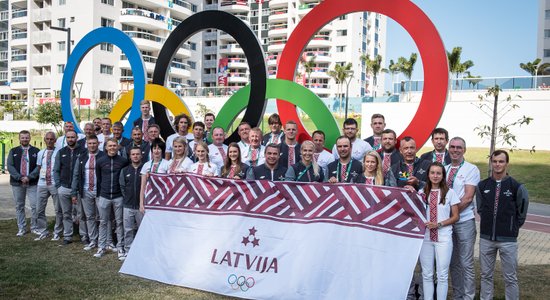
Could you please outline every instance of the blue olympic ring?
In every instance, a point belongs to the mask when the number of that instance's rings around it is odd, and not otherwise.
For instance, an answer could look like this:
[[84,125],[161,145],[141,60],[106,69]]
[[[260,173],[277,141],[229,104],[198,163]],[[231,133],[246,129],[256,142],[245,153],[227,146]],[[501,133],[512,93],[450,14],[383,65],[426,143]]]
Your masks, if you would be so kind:
[[[122,31],[111,27],[101,27],[90,32],[83,37],[78,43],[72,52],[69,58],[63,75],[61,91],[61,101],[62,113],[64,120],[76,124],[75,129],[78,133],[82,132],[74,115],[72,101],[72,88],[76,71],[84,57],[92,48],[102,43],[110,43],[120,48],[127,57],[130,64],[133,75],[134,83],[134,93],[132,103],[132,107],[140,107],[140,101],[144,99],[146,80],[146,72],[141,54],[133,40]],[[141,113],[139,109],[131,109],[128,118],[124,127],[124,137],[130,137],[134,120],[140,117]]]

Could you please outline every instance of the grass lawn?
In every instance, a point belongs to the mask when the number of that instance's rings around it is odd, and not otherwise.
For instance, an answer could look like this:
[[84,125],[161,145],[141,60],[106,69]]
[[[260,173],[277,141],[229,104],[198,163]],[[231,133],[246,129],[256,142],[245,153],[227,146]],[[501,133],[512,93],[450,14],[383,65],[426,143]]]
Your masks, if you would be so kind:
[[[94,258],[91,253],[82,250],[83,245],[76,242],[67,246],[59,246],[59,242],[53,242],[48,239],[39,242],[33,241],[34,236],[30,233],[21,238],[14,237],[17,229],[15,220],[0,221],[0,288],[0,299],[29,299],[33,298],[46,299],[176,299],[231,299],[227,297],[196,290],[167,285],[135,277],[123,275],[117,272],[122,263],[117,260],[115,253],[110,253],[100,259]],[[519,266],[520,287],[522,299],[541,299],[550,295],[550,265],[537,265],[533,266]],[[502,277],[497,266],[495,288],[495,299],[504,299]],[[477,267],[478,279],[479,284],[479,267]]]

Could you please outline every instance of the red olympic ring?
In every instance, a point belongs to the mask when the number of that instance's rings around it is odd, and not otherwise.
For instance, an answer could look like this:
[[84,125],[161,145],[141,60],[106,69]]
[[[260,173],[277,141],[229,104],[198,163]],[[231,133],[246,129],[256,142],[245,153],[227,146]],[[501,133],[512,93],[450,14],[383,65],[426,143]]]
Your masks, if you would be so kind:
[[[447,56],[443,43],[434,25],[425,13],[410,0],[348,0],[344,2],[340,0],[325,0],[313,8],[298,24],[290,36],[286,45],[282,52],[278,68],[277,79],[293,80],[295,71],[299,57],[313,35],[326,24],[338,17],[349,13],[367,11],[381,13],[391,18],[397,22],[411,35],[419,50],[423,62],[424,72],[424,87],[422,97],[416,113],[409,125],[399,137],[412,136],[417,142],[418,148],[429,139],[431,132],[437,125],[445,107],[449,77]],[[294,120],[298,123],[299,139],[301,141],[311,138],[301,122],[296,110],[296,106],[278,99],[277,106],[283,124],[290,120]]]

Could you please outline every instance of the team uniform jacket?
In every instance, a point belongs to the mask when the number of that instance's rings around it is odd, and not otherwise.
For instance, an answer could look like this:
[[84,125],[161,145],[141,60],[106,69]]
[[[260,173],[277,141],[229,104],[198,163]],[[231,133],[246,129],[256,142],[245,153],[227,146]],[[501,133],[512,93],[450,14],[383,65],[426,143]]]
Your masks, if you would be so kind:
[[[17,186],[21,185],[21,176],[20,172],[21,168],[21,158],[24,152],[23,148],[20,146],[12,148],[9,152],[7,165],[10,176],[10,185]],[[29,144],[28,155],[28,173],[29,185],[37,185],[39,177],[39,172],[37,166],[37,162],[39,149]]]
[[128,166],[128,161],[124,158],[118,154],[113,157],[106,155],[96,160],[97,191],[97,196],[109,199],[114,199],[122,196],[121,188],[119,182],[120,173],[124,167]]

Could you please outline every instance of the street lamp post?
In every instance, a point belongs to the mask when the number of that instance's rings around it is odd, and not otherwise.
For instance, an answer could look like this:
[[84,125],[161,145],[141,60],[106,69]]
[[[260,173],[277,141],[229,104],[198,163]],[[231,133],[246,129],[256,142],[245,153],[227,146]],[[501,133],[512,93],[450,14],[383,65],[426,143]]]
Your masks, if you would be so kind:
[[75,86],[77,90],[78,96],[78,116],[81,122],[81,91],[83,84],[82,82],[75,82]]
[[52,26],[50,26],[50,29],[61,31],[63,31],[67,33],[67,43],[66,47],[67,51],[67,62],[68,62],[71,51],[71,28],[67,28]]
[[346,101],[345,108],[345,119],[349,118],[348,117],[349,97],[348,99],[349,89],[349,84],[351,83],[353,76],[353,70],[346,70],[345,72],[348,76],[345,77],[346,87],[346,98],[345,103]]

